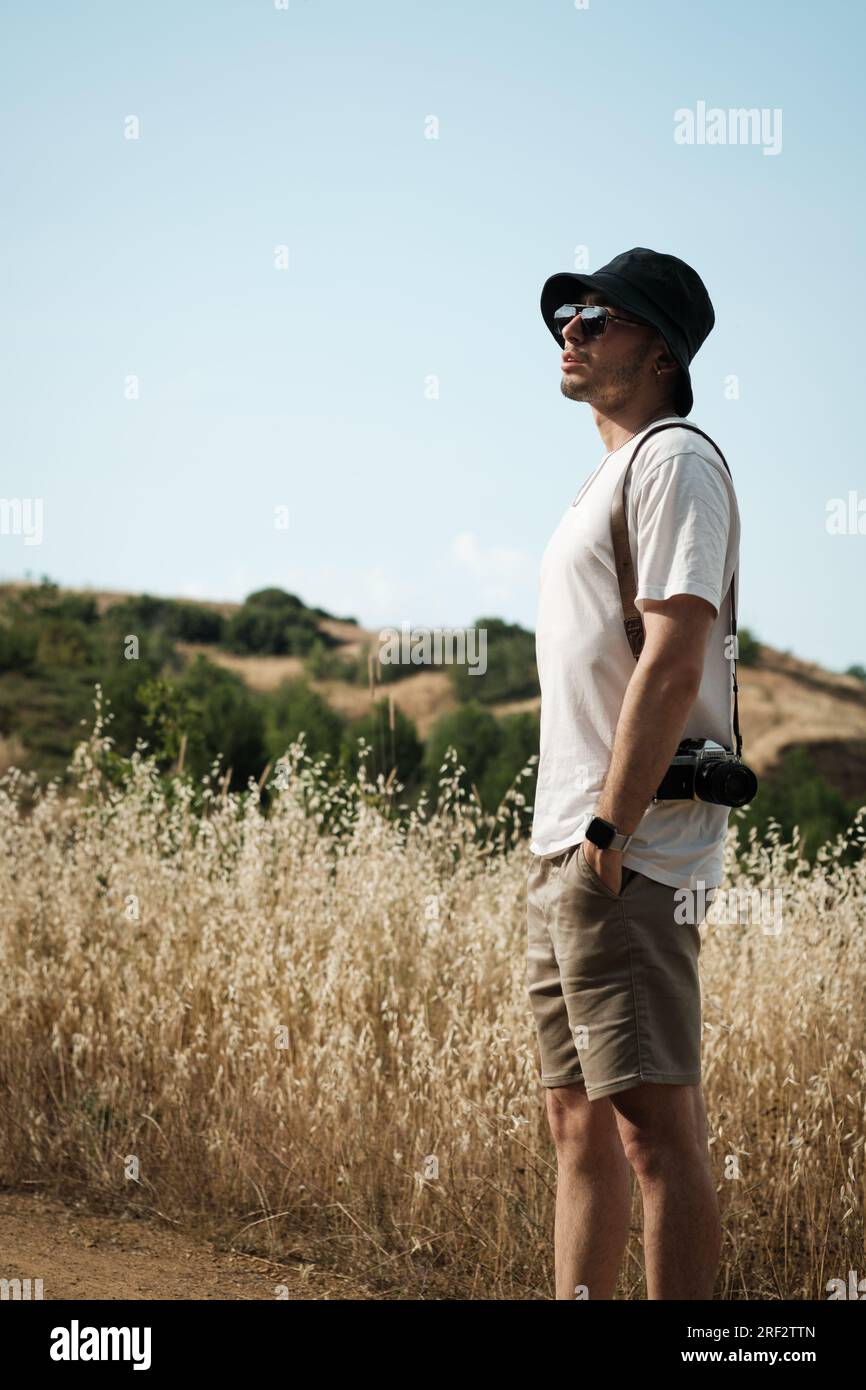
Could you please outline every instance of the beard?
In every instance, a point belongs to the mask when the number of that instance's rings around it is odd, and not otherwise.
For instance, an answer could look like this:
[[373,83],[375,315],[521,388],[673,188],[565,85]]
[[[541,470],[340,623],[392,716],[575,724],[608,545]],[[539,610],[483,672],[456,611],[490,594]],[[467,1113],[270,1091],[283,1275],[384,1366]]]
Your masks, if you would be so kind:
[[587,402],[605,414],[626,406],[634,394],[640,380],[645,361],[653,349],[653,342],[639,347],[630,359],[605,369],[603,360],[592,363],[582,378],[563,373],[560,382],[561,393],[571,400]]

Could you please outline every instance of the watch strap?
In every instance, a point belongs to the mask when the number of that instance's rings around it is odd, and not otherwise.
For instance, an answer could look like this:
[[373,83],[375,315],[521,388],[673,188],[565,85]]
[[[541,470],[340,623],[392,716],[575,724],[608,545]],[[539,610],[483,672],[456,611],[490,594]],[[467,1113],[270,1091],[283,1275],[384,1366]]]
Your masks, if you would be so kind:
[[[603,849],[613,849],[620,852],[625,850],[633,837],[633,835],[619,833],[614,826],[603,818],[593,815],[588,823],[585,835],[592,843]],[[599,845],[588,833],[596,821],[608,831],[612,832],[604,845]]]
[[634,836],[631,834],[625,835],[616,832],[608,848],[616,850],[621,852],[625,850]]

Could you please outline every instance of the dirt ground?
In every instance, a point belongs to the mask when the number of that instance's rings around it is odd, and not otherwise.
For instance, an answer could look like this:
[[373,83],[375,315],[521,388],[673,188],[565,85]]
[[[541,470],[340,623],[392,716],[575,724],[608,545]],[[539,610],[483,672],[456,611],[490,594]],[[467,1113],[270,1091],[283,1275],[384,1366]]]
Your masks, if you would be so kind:
[[376,1298],[374,1294],[302,1258],[283,1265],[194,1240],[157,1219],[93,1214],[81,1203],[67,1205],[35,1192],[0,1191],[0,1279],[42,1279],[44,1300],[277,1300],[336,1300]]

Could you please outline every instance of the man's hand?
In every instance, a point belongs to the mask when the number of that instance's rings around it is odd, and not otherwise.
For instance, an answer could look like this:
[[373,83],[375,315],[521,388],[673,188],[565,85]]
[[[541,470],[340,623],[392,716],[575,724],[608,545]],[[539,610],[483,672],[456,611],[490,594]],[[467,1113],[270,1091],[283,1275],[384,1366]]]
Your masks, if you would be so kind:
[[584,857],[588,865],[613,893],[619,895],[622,884],[622,851],[610,849],[603,850],[588,840],[584,839],[583,844]]

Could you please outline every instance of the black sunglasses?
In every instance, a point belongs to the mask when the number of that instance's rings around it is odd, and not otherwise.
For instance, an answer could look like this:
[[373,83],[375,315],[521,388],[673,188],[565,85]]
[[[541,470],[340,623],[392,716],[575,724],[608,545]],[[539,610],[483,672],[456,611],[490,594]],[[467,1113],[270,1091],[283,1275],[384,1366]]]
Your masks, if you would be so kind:
[[564,346],[565,342],[562,331],[565,325],[579,315],[583,332],[586,337],[600,337],[605,331],[609,321],[636,326],[651,326],[636,320],[626,319],[614,314],[604,306],[574,304],[566,304],[555,310],[552,323],[557,340]]

